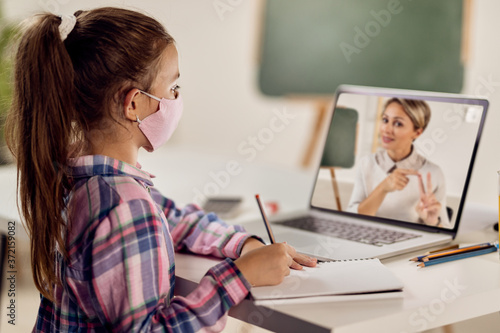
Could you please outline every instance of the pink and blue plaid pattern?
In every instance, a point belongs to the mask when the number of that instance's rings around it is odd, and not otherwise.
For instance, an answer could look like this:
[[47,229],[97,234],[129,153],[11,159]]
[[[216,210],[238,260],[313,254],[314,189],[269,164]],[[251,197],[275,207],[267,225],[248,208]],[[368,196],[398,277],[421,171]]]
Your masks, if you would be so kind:
[[[70,217],[66,238],[69,260],[64,260],[61,255],[56,255],[57,273],[63,284],[55,286],[55,303],[42,297],[36,324],[34,328],[35,332],[186,332],[220,330],[225,326],[225,314],[230,307],[240,302],[248,293],[250,286],[230,258],[238,258],[243,242],[249,237],[240,226],[227,226],[213,214],[206,214],[194,204],[179,210],[172,201],[164,197],[152,187],[151,175],[136,167],[108,157],[96,155],[82,157],[70,160],[70,170],[74,183],[74,187],[68,198],[68,213]],[[196,289],[186,297],[174,297],[175,271],[174,250],[217,256],[226,259],[208,271]]]

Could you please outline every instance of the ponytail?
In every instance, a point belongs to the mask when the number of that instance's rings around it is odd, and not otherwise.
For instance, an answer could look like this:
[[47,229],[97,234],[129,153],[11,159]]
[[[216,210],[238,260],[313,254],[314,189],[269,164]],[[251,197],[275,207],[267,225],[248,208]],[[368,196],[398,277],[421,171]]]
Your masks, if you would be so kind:
[[64,238],[66,221],[63,217],[65,206],[65,195],[69,189],[69,180],[66,170],[69,148],[72,142],[74,123],[74,72],[71,60],[59,33],[60,17],[50,14],[37,16],[37,22],[29,27],[21,38],[16,57],[12,106],[6,122],[6,141],[17,162],[17,185],[19,193],[20,207],[31,241],[31,263],[34,282],[38,290],[47,298],[53,300],[53,286],[58,282],[55,267],[56,250],[67,256]]

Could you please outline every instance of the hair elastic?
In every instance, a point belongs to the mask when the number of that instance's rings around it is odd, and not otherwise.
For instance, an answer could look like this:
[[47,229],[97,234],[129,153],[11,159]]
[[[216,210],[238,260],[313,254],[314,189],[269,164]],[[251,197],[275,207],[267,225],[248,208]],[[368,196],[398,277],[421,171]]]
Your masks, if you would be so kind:
[[59,31],[61,36],[61,40],[64,41],[74,28],[76,24],[76,17],[73,15],[59,15],[60,19],[61,17],[61,22],[59,26]]

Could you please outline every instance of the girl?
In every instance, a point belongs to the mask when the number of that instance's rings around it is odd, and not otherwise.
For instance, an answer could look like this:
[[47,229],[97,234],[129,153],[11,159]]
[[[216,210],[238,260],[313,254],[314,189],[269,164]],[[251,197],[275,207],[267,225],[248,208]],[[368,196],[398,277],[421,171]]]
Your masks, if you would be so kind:
[[[180,209],[154,189],[151,175],[141,169],[137,161],[139,147],[153,151],[170,137],[182,113],[182,101],[177,83],[179,76],[177,53],[173,39],[156,20],[139,13],[117,8],[102,8],[85,12],[79,11],[73,16],[38,15],[21,39],[16,58],[14,97],[6,128],[9,147],[17,159],[20,206],[30,235],[33,276],[41,295],[41,302],[34,330],[42,332],[73,331],[196,331],[201,329],[222,330],[227,310],[245,298],[251,286],[279,284],[291,268],[300,269],[300,264],[314,266],[315,260],[295,253],[293,248],[285,244],[265,246],[258,239],[247,234],[239,226],[227,226],[213,214],[205,214],[193,205]],[[175,249],[227,258],[208,271],[196,290],[186,297],[174,297],[175,270],[174,257]]]

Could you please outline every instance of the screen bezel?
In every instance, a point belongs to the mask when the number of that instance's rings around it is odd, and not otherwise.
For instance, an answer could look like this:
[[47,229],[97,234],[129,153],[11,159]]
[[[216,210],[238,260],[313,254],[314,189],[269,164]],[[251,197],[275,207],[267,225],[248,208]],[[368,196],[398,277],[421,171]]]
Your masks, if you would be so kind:
[[475,139],[462,193],[456,214],[455,223],[453,229],[449,229],[404,221],[400,221],[392,219],[365,215],[325,208],[321,207],[313,206],[313,197],[317,182],[321,165],[321,157],[323,153],[327,138],[327,133],[324,137],[321,147],[321,156],[317,162],[315,182],[311,192],[309,201],[310,209],[353,217],[361,217],[365,220],[370,221],[406,227],[407,228],[431,232],[449,234],[454,237],[457,234],[463,210],[477,152],[484,125],[489,103],[486,98],[456,94],[433,92],[386,88],[346,85],[340,85],[335,93],[333,106],[328,123],[328,128],[330,128],[336,106],[341,95],[345,93],[352,94],[359,94],[383,97],[394,97],[439,102],[443,102],[482,106],[483,110]]

